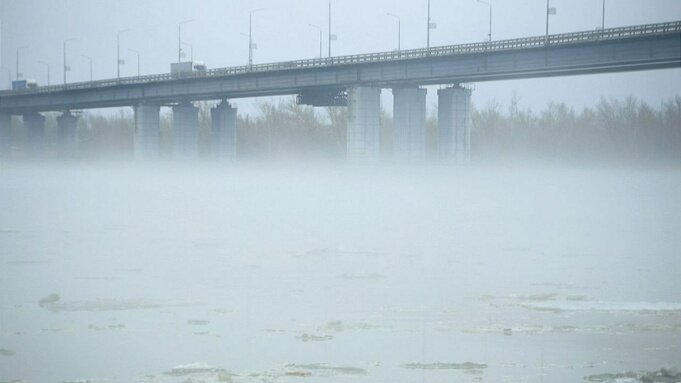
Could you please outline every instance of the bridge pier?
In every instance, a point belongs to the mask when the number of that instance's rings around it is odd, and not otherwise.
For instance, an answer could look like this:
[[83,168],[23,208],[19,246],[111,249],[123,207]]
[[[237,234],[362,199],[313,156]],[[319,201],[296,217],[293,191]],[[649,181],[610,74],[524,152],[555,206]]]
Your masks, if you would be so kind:
[[45,117],[38,113],[28,113],[23,115],[23,123],[26,134],[25,151],[26,156],[30,158],[38,158],[43,156],[45,143]]
[[176,158],[193,159],[198,157],[198,137],[199,121],[198,117],[199,109],[188,102],[183,102],[172,107],[173,113],[172,123],[173,137],[173,156]]
[[394,99],[393,108],[394,127],[393,142],[393,157],[400,159],[412,159],[421,160],[425,158],[426,144],[426,100],[427,90],[423,88],[414,87],[416,88],[393,88]]
[[213,154],[217,159],[236,160],[237,130],[237,108],[231,105],[227,100],[223,100],[221,103],[211,110],[212,124],[212,138]]
[[356,87],[348,89],[348,103],[347,146],[347,158],[351,160],[377,160],[380,155],[380,98],[381,88],[369,87]]
[[442,158],[447,159],[453,159],[457,161],[467,161],[470,159],[471,137],[471,100],[472,90],[456,85],[456,86],[444,89],[438,90],[438,115],[439,153]]
[[79,118],[71,113],[71,111],[65,111],[61,116],[57,117],[57,124],[60,154],[65,158],[75,158],[78,154],[78,134],[77,127]]
[[6,158],[10,157],[11,153],[12,142],[11,125],[12,116],[10,113],[0,112],[0,158]]
[[134,158],[137,160],[155,160],[159,158],[160,138],[160,122],[159,115],[161,106],[153,104],[142,103],[135,106],[134,110],[135,116],[134,147]]

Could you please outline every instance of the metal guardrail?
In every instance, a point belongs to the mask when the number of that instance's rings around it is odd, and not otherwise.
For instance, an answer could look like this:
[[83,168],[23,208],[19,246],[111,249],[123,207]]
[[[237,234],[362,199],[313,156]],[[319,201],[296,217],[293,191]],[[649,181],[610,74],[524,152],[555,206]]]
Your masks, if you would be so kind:
[[304,69],[369,63],[390,62],[431,57],[461,55],[483,53],[584,43],[589,42],[615,40],[681,32],[681,21],[613,28],[607,29],[514,39],[417,49],[342,56],[317,59],[308,59],[292,61],[220,68],[178,77],[168,73],[162,74],[139,76],[39,87],[31,89],[0,91],[0,96],[24,94],[38,94],[72,90],[88,89],[124,85],[130,85],[195,78],[208,78],[232,76],[242,74]]

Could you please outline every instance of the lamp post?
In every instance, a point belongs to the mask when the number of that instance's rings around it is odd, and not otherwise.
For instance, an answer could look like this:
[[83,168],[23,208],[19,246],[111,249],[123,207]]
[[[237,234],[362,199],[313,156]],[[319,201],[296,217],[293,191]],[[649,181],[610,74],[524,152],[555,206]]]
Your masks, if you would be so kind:
[[180,22],[178,25],[178,63],[182,61],[182,25],[195,21],[192,19],[188,19],[190,20],[185,20]]
[[253,66],[253,51],[252,30],[252,17],[254,13],[261,11],[262,11],[266,8],[258,8],[260,9],[255,9],[250,11],[249,16],[249,35],[248,33],[249,39],[249,66]]
[[92,58],[88,56],[83,55],[81,56],[89,61],[89,76],[90,82],[94,81],[93,80],[93,62]]
[[401,18],[398,16],[388,12],[387,15],[393,17],[397,19],[398,23],[398,52],[401,51]]
[[428,5],[427,14],[427,48],[430,48],[430,37],[431,21],[430,12],[431,6],[431,2],[432,1],[428,0],[427,7]]
[[137,75],[139,78],[140,74],[140,52],[136,50],[130,49],[129,50],[129,51],[136,54],[137,56]]
[[28,46],[21,46],[16,49],[16,70],[15,74],[17,82],[21,77],[22,77],[22,75],[19,70],[19,55],[20,51],[28,48]]
[[47,85],[49,88],[50,84],[50,64],[46,62],[42,61],[38,61],[38,63],[39,63],[46,66],[47,72]]
[[323,32],[322,28],[316,25],[312,24],[308,24],[308,26],[317,29],[319,32],[319,57],[321,60],[322,56],[322,36]]
[[63,77],[64,85],[66,85],[67,81],[67,73],[70,69],[71,68],[67,66],[66,59],[66,53],[67,43],[76,40],[75,38],[71,38],[63,41]]
[[331,11],[332,10],[331,5],[331,0],[329,0],[328,5],[328,56],[330,59],[331,55],[331,42],[336,39],[336,36],[332,34]]
[[124,63],[120,58],[120,35],[123,33],[130,31],[130,29],[123,29],[125,30],[118,31],[117,34],[117,78],[120,78],[120,66]]
[[606,4],[606,0],[602,0],[602,26],[601,30],[604,30],[605,20]]
[[492,39],[492,6],[491,1],[478,0],[476,1],[480,3],[488,6],[489,8],[489,27],[488,38],[491,43]]
[[550,5],[550,0],[547,0],[546,5],[546,44],[550,43],[549,42],[549,23],[550,17],[551,15],[555,15],[557,12],[556,8],[552,8]]

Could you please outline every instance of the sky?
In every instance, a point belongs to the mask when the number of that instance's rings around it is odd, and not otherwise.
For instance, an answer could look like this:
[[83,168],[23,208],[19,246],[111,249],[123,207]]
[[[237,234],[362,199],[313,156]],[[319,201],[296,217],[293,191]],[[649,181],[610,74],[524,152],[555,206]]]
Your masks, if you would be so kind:
[[[76,38],[67,45],[67,63],[73,70],[67,73],[69,83],[89,79],[89,62],[84,56],[93,57],[93,78],[98,79],[116,77],[116,31],[130,29],[121,35],[122,76],[136,75],[137,69],[136,51],[140,52],[141,74],[166,73],[178,54],[178,24],[185,20],[194,20],[183,26],[182,40],[193,47],[194,59],[205,62],[209,68],[243,65],[248,62],[248,39],[240,34],[248,32],[249,10],[266,8],[253,15],[253,38],[258,47],[254,54],[254,63],[273,62],[317,57],[319,53],[319,32],[309,24],[321,26],[324,30],[323,53],[327,56],[328,0],[200,0],[194,1],[162,0],[141,1],[137,0],[0,0],[1,42],[0,88],[8,86],[8,68],[15,73],[17,47],[28,46],[20,51],[20,70],[26,78],[34,79],[44,85],[47,81],[47,67],[39,61],[50,63],[52,83],[62,83],[63,40]],[[634,95],[655,106],[664,100],[681,94],[681,69],[631,73],[528,80],[503,81],[474,84],[474,101],[479,107],[496,101],[506,105],[515,94],[520,100],[520,106],[539,110],[551,102],[565,102],[577,108],[594,104],[602,97],[619,98]],[[397,22],[388,12],[400,16],[402,23],[402,49],[417,48],[426,46],[427,0],[332,0],[332,31],[339,39],[332,44],[332,55],[342,55],[393,50],[397,48]],[[483,41],[488,35],[489,7],[474,0],[431,0],[431,18],[438,26],[431,34],[431,46]],[[494,40],[540,35],[545,33],[546,0],[492,0],[493,19],[492,36]],[[681,0],[607,0],[606,27],[611,27],[681,20]],[[551,6],[557,8],[557,15],[551,16],[550,32],[557,33],[596,29],[601,23],[601,0],[551,0]],[[252,112],[252,100],[237,100],[243,111]],[[435,88],[430,87],[428,100],[429,108],[437,102]],[[390,91],[384,91],[384,101],[391,100]]]

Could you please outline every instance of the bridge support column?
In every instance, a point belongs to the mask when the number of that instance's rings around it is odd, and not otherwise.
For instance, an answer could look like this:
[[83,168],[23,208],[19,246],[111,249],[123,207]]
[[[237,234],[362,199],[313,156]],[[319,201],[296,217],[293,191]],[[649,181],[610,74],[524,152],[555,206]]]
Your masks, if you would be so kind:
[[375,160],[379,158],[380,154],[380,97],[381,89],[372,87],[356,87],[348,89],[348,113],[347,136],[347,158],[351,160]]
[[423,88],[396,88],[392,90],[394,95],[393,114],[394,122],[393,157],[400,159],[414,159],[419,160],[425,158],[426,142],[426,98],[427,90]]
[[237,130],[237,108],[232,106],[227,100],[223,100],[220,104],[211,110],[212,124],[212,141],[213,153],[216,159],[232,160],[236,160]]
[[175,158],[184,158],[186,159],[198,157],[198,137],[199,121],[198,117],[199,109],[195,107],[189,102],[184,102],[172,107],[173,113],[172,125],[173,135],[173,154]]
[[65,111],[61,116],[57,117],[57,123],[59,144],[61,155],[65,158],[75,158],[78,154],[78,136],[77,127],[79,118],[75,116],[69,111]]
[[0,158],[8,158],[11,154],[12,141],[11,126],[11,122],[12,116],[8,113],[0,112]]
[[470,159],[471,137],[471,100],[472,90],[457,85],[453,87],[439,90],[438,111],[439,151],[440,156],[445,159],[454,159],[457,161],[467,161]]
[[42,157],[44,153],[45,139],[45,117],[38,113],[29,113],[23,115],[23,124],[26,132],[25,153],[28,157],[35,158]]
[[134,107],[135,119],[134,144],[134,158],[137,160],[155,160],[159,158],[160,138],[160,122],[159,120],[160,106],[151,104],[141,103]]

